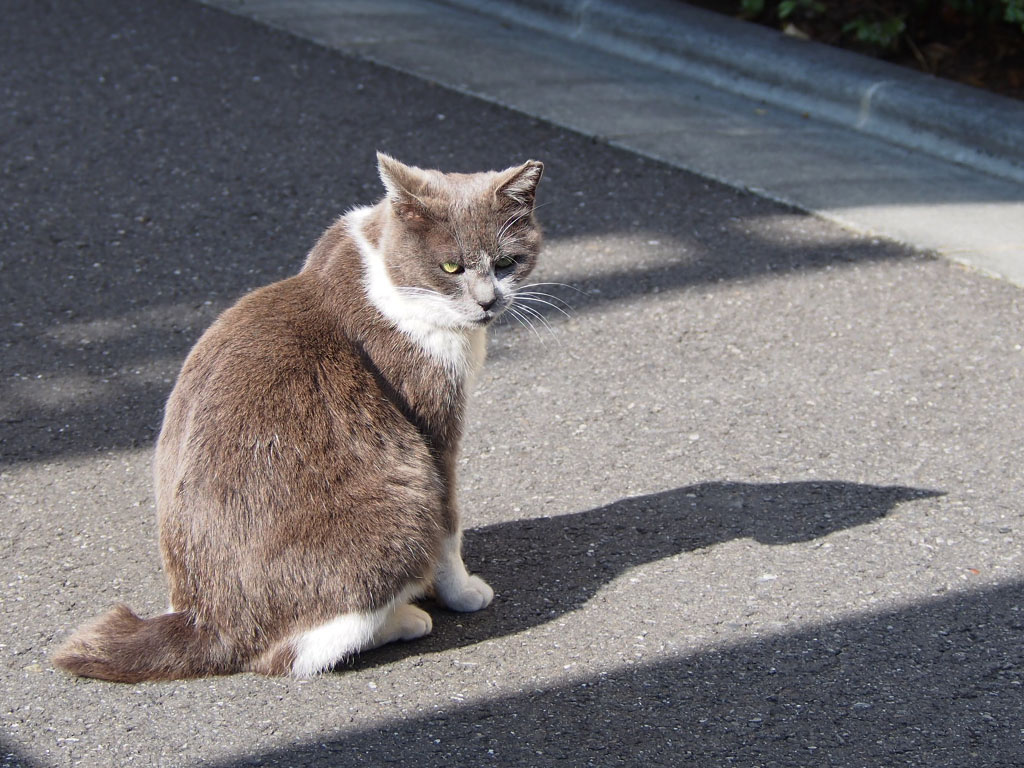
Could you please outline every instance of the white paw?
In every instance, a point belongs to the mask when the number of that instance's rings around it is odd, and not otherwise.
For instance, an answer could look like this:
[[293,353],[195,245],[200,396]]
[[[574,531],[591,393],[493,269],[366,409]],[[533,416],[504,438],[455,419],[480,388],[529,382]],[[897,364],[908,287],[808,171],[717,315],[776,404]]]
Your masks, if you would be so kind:
[[416,606],[410,604],[406,604],[397,608],[393,619],[396,625],[394,638],[407,641],[422,637],[432,632],[432,620],[430,614]]
[[481,610],[491,603],[494,595],[493,590],[480,576],[471,575],[455,588],[443,590],[440,596],[445,605],[450,609],[461,612],[471,612]]

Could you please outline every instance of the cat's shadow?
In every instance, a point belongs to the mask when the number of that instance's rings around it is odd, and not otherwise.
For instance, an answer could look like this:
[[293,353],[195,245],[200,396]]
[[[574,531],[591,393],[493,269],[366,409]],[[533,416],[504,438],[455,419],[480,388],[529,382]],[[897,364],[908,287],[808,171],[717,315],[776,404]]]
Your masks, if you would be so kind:
[[748,538],[769,546],[808,541],[883,518],[900,503],[942,495],[937,491],[897,486],[879,486],[835,481],[758,484],[710,482],[645,496],[627,498],[586,512],[503,523],[465,532],[465,549],[468,567],[485,578],[496,591],[495,601],[486,610],[473,614],[457,614],[431,604],[425,605],[434,617],[434,631],[429,637],[408,644],[399,643],[363,655],[353,662],[358,667],[376,666],[411,654],[437,652],[515,633],[549,622],[586,604],[602,587],[632,567],[735,539]]

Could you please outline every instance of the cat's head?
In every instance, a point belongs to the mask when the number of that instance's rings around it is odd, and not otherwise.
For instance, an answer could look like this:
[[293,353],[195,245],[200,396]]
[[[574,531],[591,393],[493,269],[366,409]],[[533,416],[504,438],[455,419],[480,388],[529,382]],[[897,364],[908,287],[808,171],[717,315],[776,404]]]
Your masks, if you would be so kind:
[[378,152],[378,169],[387,193],[387,223],[382,234],[381,250],[385,257],[389,277],[403,297],[419,305],[437,326],[472,328],[488,324],[510,306],[517,288],[535,266],[542,236],[534,217],[536,187],[543,173],[543,163],[531,160],[503,171],[468,174],[445,173],[407,166],[384,154]]

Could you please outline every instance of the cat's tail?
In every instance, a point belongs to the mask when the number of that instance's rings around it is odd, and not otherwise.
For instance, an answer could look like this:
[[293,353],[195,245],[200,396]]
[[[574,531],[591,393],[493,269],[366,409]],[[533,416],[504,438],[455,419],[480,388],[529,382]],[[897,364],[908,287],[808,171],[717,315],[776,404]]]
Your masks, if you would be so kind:
[[188,614],[181,612],[164,614],[150,619],[141,619],[125,605],[119,605],[91,623],[81,628],[58,649],[53,658],[55,665],[77,675],[119,682],[134,682],[177,679],[229,673],[228,653],[216,634],[199,628]]

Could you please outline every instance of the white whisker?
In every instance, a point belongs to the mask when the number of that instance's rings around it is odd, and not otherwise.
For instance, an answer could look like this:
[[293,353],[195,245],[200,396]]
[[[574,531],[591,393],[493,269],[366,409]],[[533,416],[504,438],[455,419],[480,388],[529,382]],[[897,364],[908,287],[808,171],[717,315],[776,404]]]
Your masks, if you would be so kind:
[[557,335],[549,322],[542,314],[532,307],[520,304],[516,307],[518,312],[524,317],[528,318],[532,318],[542,323],[548,334],[560,344],[562,343],[562,339]]
[[[524,302],[531,302],[548,306],[560,313],[568,319],[570,316],[569,312],[556,304],[550,301],[536,297],[529,292],[517,292],[516,297]],[[567,304],[566,305],[569,309],[573,308]]]
[[496,240],[500,242],[503,236],[519,221],[532,212],[528,211],[509,218],[500,228],[496,236]]
[[527,313],[529,317],[532,317],[541,322],[550,335],[557,338],[551,326],[545,317],[533,308],[521,305],[516,308],[521,312]]
[[451,299],[443,294],[428,289],[406,288],[399,288],[396,293],[411,300],[424,303],[431,306],[440,307],[451,307]]
[[567,288],[583,295],[587,295],[586,292],[570,284],[558,282],[535,282],[537,283],[532,283],[521,286],[522,289],[533,288],[545,286],[554,286]]
[[572,306],[569,302],[554,294],[540,291],[532,291],[524,290],[525,286],[517,290],[517,293],[521,293],[525,295],[536,296],[541,296],[558,302],[570,308]]
[[531,322],[516,308],[510,305],[507,309],[508,313],[512,315],[522,325],[532,331],[543,344],[543,338]]
[[411,295],[429,295],[441,298],[447,298],[445,295],[437,291],[430,289],[421,287],[409,286],[396,286],[397,291]]
[[[525,328],[526,326],[521,316],[513,307],[509,306],[506,310],[507,316],[513,319]],[[503,317],[505,316],[503,313]]]
[[513,226],[519,221],[535,212],[538,209],[550,204],[552,203],[550,201],[539,205],[535,205],[530,209],[511,217],[500,227],[496,237],[496,241],[500,241],[503,235]]

